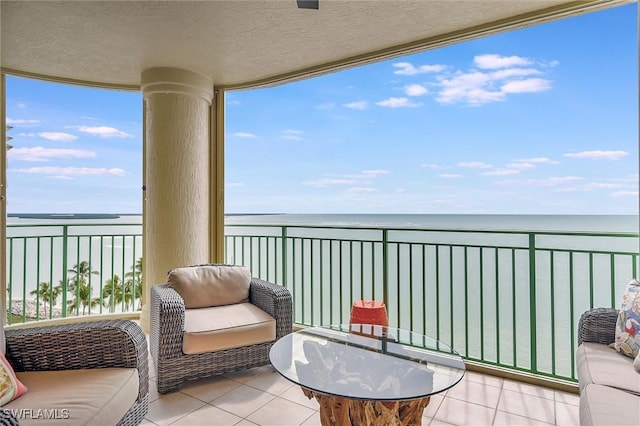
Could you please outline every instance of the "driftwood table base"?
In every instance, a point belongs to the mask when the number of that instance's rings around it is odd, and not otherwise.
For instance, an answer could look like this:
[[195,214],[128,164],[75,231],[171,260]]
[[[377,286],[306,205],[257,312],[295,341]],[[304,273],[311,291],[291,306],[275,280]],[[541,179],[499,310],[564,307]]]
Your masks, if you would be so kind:
[[372,425],[389,426],[394,425],[421,425],[421,420],[424,409],[429,404],[429,398],[401,401],[381,401],[357,400],[328,395],[315,392],[302,388],[303,393],[310,399],[315,397],[320,405],[321,422],[323,426]]

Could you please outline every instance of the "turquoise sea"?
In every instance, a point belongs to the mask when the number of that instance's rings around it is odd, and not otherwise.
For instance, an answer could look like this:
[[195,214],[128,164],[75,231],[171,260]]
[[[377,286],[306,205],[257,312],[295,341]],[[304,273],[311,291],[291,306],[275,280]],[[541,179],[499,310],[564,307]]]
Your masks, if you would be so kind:
[[[346,226],[369,227],[462,229],[520,230],[577,231],[600,232],[639,232],[639,215],[484,215],[442,214],[228,214],[225,220],[225,224],[245,224]],[[16,214],[8,214],[8,224],[65,224],[74,225],[100,223],[106,226],[126,223],[137,224],[142,223],[142,216],[134,214],[95,214],[89,215],[59,214],[44,214],[33,217]]]
[[471,229],[537,231],[630,232],[638,232],[639,226],[639,215],[483,215],[445,214],[284,214],[240,215],[226,216],[226,224],[246,223],[257,224],[314,225],[337,226],[446,229]]
[[[225,235],[237,235],[226,243],[227,262],[251,266],[253,274],[288,286],[294,295],[295,320],[306,325],[348,320],[349,299],[380,298],[383,280],[389,282],[389,318],[397,325],[439,338],[468,357],[526,369],[536,360],[538,370],[570,378],[573,374],[574,331],[580,314],[590,306],[614,306],[637,266],[639,219],[637,215],[429,215],[375,214],[255,214],[227,216]],[[92,278],[96,289],[115,273],[122,277],[141,255],[141,215],[46,216],[33,217],[8,217],[8,271],[12,300],[23,299],[41,280],[57,283],[64,270],[84,259],[90,259],[93,269],[100,269],[100,275]],[[286,279],[280,263],[285,255],[282,243],[275,243],[282,234],[282,226],[287,226]],[[531,233],[535,233],[535,291],[531,287]],[[389,243],[386,264],[382,255],[381,229],[386,229]],[[67,265],[61,263],[63,250],[67,253]],[[383,278],[383,262],[388,272],[388,280]],[[65,248],[62,243],[64,232],[69,238]],[[534,335],[537,346],[533,353],[531,343]],[[59,235],[38,240],[37,235]],[[619,236],[591,236],[595,234],[615,234]]]

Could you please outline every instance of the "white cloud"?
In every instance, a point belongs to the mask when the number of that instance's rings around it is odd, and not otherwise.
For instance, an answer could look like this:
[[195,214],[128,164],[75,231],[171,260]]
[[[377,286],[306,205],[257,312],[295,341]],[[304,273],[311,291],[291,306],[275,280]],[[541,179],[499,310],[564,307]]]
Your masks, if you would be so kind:
[[639,192],[637,191],[617,191],[611,194],[612,197],[636,197],[636,199],[639,195]]
[[25,125],[32,125],[39,124],[41,120],[33,119],[14,119],[7,117],[6,118],[6,124],[9,125],[18,125],[16,126]]
[[369,177],[374,177],[391,174],[391,172],[386,170],[362,170],[362,175]]
[[517,56],[505,57],[497,55],[480,55],[475,57],[474,62],[480,69],[472,69],[465,72],[460,71],[447,75],[442,75],[437,78],[440,89],[436,98],[436,102],[452,104],[460,102],[476,106],[488,103],[506,100],[508,94],[532,93],[545,91],[551,89],[551,81],[544,78],[525,78],[531,76],[544,75],[543,71],[534,67],[518,68],[524,65],[530,65],[532,60]]
[[512,81],[508,82],[501,86],[501,91],[504,93],[535,93],[545,91],[551,89],[551,83],[549,80],[538,78],[531,78],[533,79],[528,79]]
[[447,179],[451,178],[455,179],[456,178],[460,178],[463,176],[459,174],[440,174],[439,176],[443,178],[447,178]]
[[112,127],[102,126],[70,126],[76,128],[81,132],[96,136],[103,138],[126,138],[133,136],[128,134],[127,133]]
[[588,192],[596,190],[622,188],[626,186],[620,183],[609,183],[595,182],[591,182],[584,185],[573,187],[569,187],[561,188],[554,191],[557,192]]
[[481,69],[494,69],[511,67],[518,66],[523,66],[531,64],[531,60],[530,59],[518,56],[503,56],[495,54],[486,54],[484,55],[478,55],[474,57],[474,64]]
[[330,175],[329,177],[317,180],[305,181],[302,185],[317,187],[325,187],[337,185],[367,185],[370,183],[370,179],[391,174],[391,172],[387,170],[375,169],[377,170],[363,170],[362,172],[354,174]]
[[590,151],[585,151],[573,153],[567,153],[563,154],[564,157],[584,159],[599,160],[618,160],[630,154],[627,152],[618,150],[614,151],[592,150]]
[[536,167],[535,164],[531,163],[523,162],[513,162],[515,163],[510,163],[505,166],[506,168],[520,170],[525,170],[532,169]]
[[473,105],[477,105],[492,102],[505,100],[506,94],[499,91],[493,90],[488,90],[490,81],[490,75],[480,72],[470,72],[468,73],[459,73],[450,78],[440,78],[439,83],[442,89],[438,94],[436,101],[443,103],[447,103],[466,102]]
[[546,157],[532,157],[534,158],[518,159],[514,160],[514,162],[542,164],[557,164],[558,162],[553,160]]
[[547,179],[539,180],[531,180],[535,185],[540,186],[554,186],[567,184],[583,180],[583,178],[574,176],[567,176],[563,177],[551,177]]
[[546,187],[552,187],[560,185],[571,184],[583,180],[583,178],[574,176],[565,176],[563,177],[552,177],[545,179],[524,179],[520,180],[516,179],[497,182],[497,184],[508,186],[523,186]]
[[306,186],[319,187],[326,187],[336,185],[350,185],[359,184],[358,180],[352,179],[348,179],[326,178],[312,181],[306,181],[302,184]]
[[48,159],[61,159],[84,158],[95,158],[96,156],[95,152],[85,150],[63,149],[50,149],[37,146],[39,147],[19,148],[14,148],[7,153],[8,157],[13,160],[28,161],[48,161]]
[[42,132],[37,135],[45,139],[53,141],[59,141],[70,142],[79,138],[74,135],[68,133],[60,132]]
[[392,67],[400,68],[394,71],[394,74],[403,75],[411,75],[427,73],[436,73],[444,71],[447,66],[438,64],[436,65],[423,65],[416,67],[410,63],[406,62],[394,63]]
[[255,138],[257,137],[255,134],[246,132],[235,132],[237,133],[233,133],[231,136],[242,138]]
[[364,110],[366,109],[368,105],[366,101],[355,101],[348,103],[342,105],[345,107],[351,109],[360,110]]
[[393,108],[408,107],[418,107],[422,105],[421,103],[416,103],[410,102],[408,98],[403,98],[405,97],[399,98],[392,97],[383,101],[377,102],[376,101],[376,105]]
[[354,187],[346,189],[346,192],[351,193],[367,193],[378,192],[378,190],[373,188],[363,187]]
[[100,168],[78,167],[31,167],[33,168],[19,169],[15,170],[22,173],[43,174],[61,176],[104,176],[108,175],[115,176],[126,176],[126,171],[119,168]]
[[428,89],[422,85],[418,84],[412,84],[404,87],[405,92],[407,96],[420,96],[424,95],[428,93]]
[[427,164],[423,164],[420,166],[424,168],[435,169],[444,169],[449,167],[442,166],[434,163],[425,163]]
[[500,80],[510,78],[519,77],[542,74],[542,71],[532,68],[510,68],[496,71],[494,71],[488,74],[491,80]]
[[469,168],[478,168],[480,169],[491,168],[492,166],[488,164],[481,162],[475,161],[473,162],[460,162],[456,164],[460,167]]
[[623,184],[619,183],[604,183],[592,182],[587,185],[587,188],[592,189],[606,189],[619,188],[624,186]]
[[303,132],[299,130],[291,129],[287,129],[282,132],[282,133],[281,137],[284,139],[300,141],[304,140],[303,139],[302,134],[303,136]]
[[436,101],[443,103],[448,103],[465,102],[471,105],[479,105],[492,102],[503,101],[509,93],[530,93],[544,91],[550,89],[551,85],[549,80],[539,78],[535,79],[517,80],[508,81],[501,85],[499,90],[495,88],[495,82],[504,79],[502,74],[485,73],[477,71],[463,73],[459,73],[450,78],[440,78],[439,83],[442,89],[438,94]]
[[497,170],[493,170],[481,173],[481,175],[486,176],[501,176],[519,174],[520,172],[519,170],[515,169],[495,169]]

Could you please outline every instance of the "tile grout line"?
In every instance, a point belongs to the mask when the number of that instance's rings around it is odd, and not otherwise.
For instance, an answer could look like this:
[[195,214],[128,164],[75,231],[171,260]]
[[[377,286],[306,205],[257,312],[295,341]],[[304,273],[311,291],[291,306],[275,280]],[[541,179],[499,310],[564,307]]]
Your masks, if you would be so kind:
[[499,395],[498,400],[496,406],[494,410],[493,416],[491,424],[493,426],[495,423],[498,411],[498,408],[500,404],[504,389],[504,379],[501,383]]

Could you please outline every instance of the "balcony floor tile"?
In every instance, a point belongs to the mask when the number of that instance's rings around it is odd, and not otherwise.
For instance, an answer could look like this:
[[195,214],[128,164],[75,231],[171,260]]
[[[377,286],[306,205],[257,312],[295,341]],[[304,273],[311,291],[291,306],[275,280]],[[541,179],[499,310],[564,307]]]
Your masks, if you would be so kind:
[[[288,425],[321,426],[317,402],[306,398],[298,387],[280,376],[270,365],[195,381],[184,385],[179,391],[164,395],[158,394],[155,380],[150,380],[150,398],[149,411],[142,426],[187,425],[281,426]],[[473,372],[467,372],[463,381],[447,392],[433,396],[421,419],[424,426],[477,425],[575,425],[579,424],[578,409],[579,397],[574,394],[562,392]],[[152,363],[150,363],[150,373],[154,376]]]

